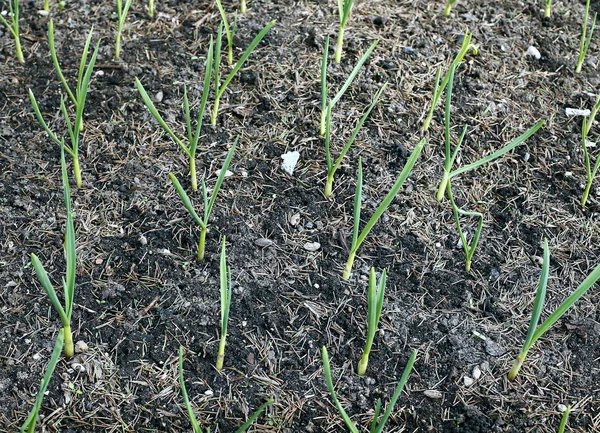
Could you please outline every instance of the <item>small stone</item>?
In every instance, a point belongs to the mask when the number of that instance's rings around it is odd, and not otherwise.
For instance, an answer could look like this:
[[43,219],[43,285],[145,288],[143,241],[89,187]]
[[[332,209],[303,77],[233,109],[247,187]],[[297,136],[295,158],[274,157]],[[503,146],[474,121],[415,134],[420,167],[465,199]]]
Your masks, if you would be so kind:
[[557,410],[562,413],[563,413],[567,410],[567,406],[563,404],[558,404],[557,406]]
[[524,156],[523,155],[523,159],[526,163],[530,158],[530,156],[529,152],[526,152]]
[[565,114],[568,116],[583,116],[587,117],[590,116],[591,112],[589,109],[581,109],[569,108],[565,108]]
[[529,46],[526,52],[526,55],[533,57],[537,60],[541,59],[541,55],[539,51],[536,47],[532,46]]
[[100,77],[104,76],[105,72],[104,74],[104,71],[100,70],[98,72],[97,70],[94,74],[95,76]]
[[147,245],[148,241],[146,237],[142,234],[139,237],[139,241],[141,245]]
[[322,245],[318,242],[308,242],[304,244],[304,248],[305,250],[313,252],[319,250],[321,246]]
[[473,379],[478,380],[481,376],[482,373],[480,368],[479,366],[475,366],[472,373]]
[[38,14],[41,16],[45,17],[49,16],[49,11],[44,10],[40,10],[39,9]]
[[273,245],[274,242],[268,239],[264,238],[259,238],[254,241],[255,245],[262,247],[267,247]]
[[97,258],[95,261],[95,262],[97,265],[101,265],[103,263],[103,259],[101,258]]
[[293,214],[290,218],[290,224],[293,226],[297,226],[300,221],[301,216],[300,215],[299,213],[295,213],[297,214]]
[[412,55],[416,53],[416,50],[414,48],[410,47],[403,47],[402,50],[403,53],[407,54]]
[[309,221],[309,222],[306,223],[305,226],[306,229],[313,229],[314,225],[313,223]]
[[387,24],[388,20],[386,17],[378,16],[377,16],[373,19],[373,23],[377,26],[384,26]]
[[[229,177],[233,175],[234,174],[230,171],[228,169],[225,173],[224,177]],[[216,171],[215,173],[218,177],[221,173],[221,169],[220,169]]]
[[424,395],[429,398],[436,399],[440,399],[442,398],[442,394],[440,391],[436,390],[426,390],[425,392],[424,390]]
[[155,96],[155,101],[161,103],[164,97],[164,95],[162,91],[159,91]]
[[86,353],[88,350],[88,346],[85,342],[80,340],[81,341],[77,341],[74,348],[75,353]]
[[464,376],[463,380],[466,387],[470,387],[474,382],[474,379],[468,376]]
[[300,156],[300,152],[295,151],[289,152],[280,156],[283,160],[281,166],[282,170],[288,174],[293,176],[293,173]]
[[204,392],[204,395],[208,397],[210,397],[214,395],[214,392],[212,390],[208,390]]
[[485,350],[488,355],[496,357],[500,357],[506,353],[506,349],[500,345],[496,342],[488,338],[488,339],[485,340]]

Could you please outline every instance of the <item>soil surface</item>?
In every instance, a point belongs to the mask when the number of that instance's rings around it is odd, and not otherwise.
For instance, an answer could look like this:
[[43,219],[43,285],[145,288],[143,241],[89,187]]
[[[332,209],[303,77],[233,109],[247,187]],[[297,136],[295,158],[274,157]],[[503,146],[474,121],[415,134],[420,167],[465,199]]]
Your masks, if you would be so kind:
[[[320,114],[320,66],[325,36],[337,37],[337,3],[330,1],[250,0],[246,16],[238,15],[233,58],[239,58],[256,33],[273,18],[278,21],[225,92],[216,128],[205,118],[197,159],[198,172],[211,190],[228,149],[239,136],[238,148],[210,220],[205,262],[194,260],[199,232],[168,179],[169,171],[176,174],[201,212],[201,194],[190,192],[185,155],[160,128],[140,99],[134,80],[139,77],[165,119],[183,137],[183,84],[187,84],[194,116],[199,104],[209,37],[217,32],[221,16],[213,3],[190,1],[157,2],[157,17],[149,19],[142,1],[134,2],[125,27],[121,60],[114,61],[115,14],[110,1],[89,0],[52,8],[59,57],[67,79],[72,83],[89,28],[102,43],[87,100],[81,150],[84,188],[72,188],[78,263],[73,323],[74,340],[87,343],[87,351],[59,361],[42,406],[39,432],[178,432],[191,430],[178,383],[177,350],[184,346],[186,387],[201,426],[232,433],[269,397],[275,400],[249,431],[272,432],[347,432],[325,386],[320,351],[327,345],[339,400],[362,431],[367,431],[378,398],[386,407],[412,350],[419,349],[416,365],[389,421],[387,432],[556,432],[565,406],[572,405],[570,432],[600,432],[600,291],[594,286],[532,349],[516,382],[505,377],[526,336],[540,269],[543,238],[548,238],[552,256],[545,319],[600,261],[600,182],[595,184],[585,209],[579,204],[586,178],[580,139],[581,117],[566,117],[565,108],[592,109],[600,83],[596,35],[581,74],[575,75],[584,3],[555,1],[551,19],[542,19],[543,1],[458,1],[450,17],[442,17],[442,1],[356,1],[349,21],[342,63],[328,66],[328,83],[332,97],[373,40],[381,41],[333,113],[333,152],[335,158],[382,83],[390,83],[336,174],[333,200],[323,198],[326,169],[323,139],[317,134]],[[26,62],[18,64],[9,32],[0,30],[0,432],[18,432],[33,403],[61,324],[30,265],[30,253],[37,253],[57,288],[65,269],[62,245],[65,221],[58,148],[36,122],[27,94],[31,88],[53,131],[66,129],[59,115],[61,87],[50,58],[46,36],[48,17],[38,13],[42,1],[21,3],[21,30]],[[469,128],[455,167],[470,163],[511,141],[542,118],[547,124],[527,142],[495,162],[455,178],[451,184],[459,207],[484,213],[483,234],[468,274],[449,202],[434,199],[443,166],[443,98],[436,110],[429,132],[420,129],[429,108],[438,66],[447,71],[466,29],[472,32],[479,55],[468,54],[456,73],[452,111],[453,141],[466,124]],[[415,145],[424,137],[429,141],[406,184],[360,249],[350,281],[341,278],[352,234],[352,216],[358,155],[362,156],[364,173],[362,220],[365,224],[395,180]],[[366,336],[366,282],[370,267],[388,272],[385,304],[365,379],[354,374]],[[224,371],[214,369],[220,334],[219,249],[221,236],[227,236],[227,257],[232,273],[233,292]],[[301,158],[292,177],[281,170],[281,154],[297,150]],[[471,239],[477,221],[462,219]],[[540,50],[540,59],[524,54],[531,45]],[[593,124],[590,141],[598,140],[598,125]],[[225,10],[233,12],[238,4],[226,0]],[[310,252],[305,244],[317,242],[321,247]],[[591,147],[592,162],[600,155]]]

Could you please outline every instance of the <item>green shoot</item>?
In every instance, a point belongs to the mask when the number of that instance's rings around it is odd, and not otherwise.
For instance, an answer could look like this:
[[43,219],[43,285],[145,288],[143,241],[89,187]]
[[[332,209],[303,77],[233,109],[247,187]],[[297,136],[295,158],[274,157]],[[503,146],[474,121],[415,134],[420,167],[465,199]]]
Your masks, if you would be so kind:
[[204,84],[202,96],[197,119],[195,131],[192,131],[190,109],[186,86],[184,86],[184,98],[183,102],[187,129],[187,144],[175,134],[162,118],[140,81],[136,77],[136,84],[139,92],[145,104],[151,113],[163,129],[184,152],[188,157],[189,163],[191,184],[194,191],[198,190],[196,171],[196,154],[202,125],[202,121],[207,103],[207,100],[210,89],[210,82],[212,70],[213,50],[213,42],[211,37],[205,68]]
[[599,94],[595,104],[591,111],[585,132],[586,138],[589,134],[591,128],[597,114],[600,109],[600,94]]
[[225,246],[226,240],[224,235],[223,237],[220,261],[220,286],[221,308],[221,336],[219,348],[216,365],[217,370],[222,370],[223,366],[228,324],[231,299],[231,273],[226,261],[226,253]]
[[[100,45],[100,41],[98,41],[95,48],[89,63],[86,69],[86,63],[93,32],[93,26],[90,31],[86,40],[80,63],[77,79],[77,85],[74,93],[64,77],[64,76],[58,60],[55,43],[54,32],[54,27],[53,20],[50,20],[48,26],[48,39],[51,56],[57,74],[69,98],[75,106],[76,112],[79,105],[84,105],[87,94],[89,81],[94,67]],[[80,130],[83,130],[83,107],[80,122]]]
[[[470,273],[472,257],[473,256],[479,241],[483,224],[483,214],[473,211],[465,211],[457,207],[452,194],[450,181],[447,182],[447,193],[450,200],[453,211],[454,218],[456,223],[460,238],[461,243],[464,250],[466,259],[465,262],[465,271]],[[461,227],[459,215],[478,218],[477,228],[472,239],[471,245],[469,245]]]
[[347,262],[345,266],[342,278],[349,279],[358,249],[364,241],[366,237],[389,206],[402,187],[403,184],[409,175],[419,156],[426,142],[424,138],[417,144],[396,181],[379,206],[369,220],[359,235],[360,214],[360,210],[362,191],[362,162],[359,157],[358,179],[354,207],[354,223],[352,244]]
[[247,10],[246,0],[240,0],[240,13],[242,14],[246,14]]
[[275,24],[276,20],[272,20],[257,34],[239,60],[221,84],[220,81],[219,73],[220,65],[220,58],[221,48],[222,30],[224,26],[223,21],[221,24],[218,31],[218,35],[215,44],[214,62],[215,90],[215,98],[211,118],[211,125],[215,126],[219,108],[220,100],[229,84],[237,73],[242,67],[244,63],[256,47],[268,32],[271,28]]
[[331,101],[327,104],[327,69],[329,38],[328,36],[325,43],[325,49],[321,66],[321,106],[322,108],[320,126],[320,134],[321,136],[325,135],[326,129],[327,106],[332,110],[335,105],[347,90],[358,74],[362,66],[369,57],[377,45],[379,41],[375,41],[369,48],[361,58],[347,79],[342,87]]
[[338,34],[338,36],[335,53],[335,62],[340,64],[343,48],[344,34],[347,23],[353,4],[354,0],[338,0],[338,8],[340,24]]
[[445,17],[449,17],[450,15],[453,4],[455,4],[457,0],[446,0],[445,9],[444,7],[443,16]]
[[446,104],[445,115],[445,161],[443,174],[437,194],[437,200],[440,201],[444,198],[444,194],[451,179],[456,176],[479,167],[492,161],[502,156],[524,142],[539,130],[544,123],[542,119],[520,136],[505,146],[489,155],[453,171],[452,170],[453,165],[464,139],[467,129],[466,125],[453,152],[451,149],[450,126],[450,112],[454,73],[457,65],[453,64],[449,72],[449,80],[447,84]]
[[545,18],[550,18],[551,16],[551,6],[552,0],[544,0],[545,4],[544,15]]
[[478,51],[478,47],[471,43],[472,39],[472,34],[466,31],[462,42],[461,48],[457,54],[451,65],[451,67],[442,80],[440,85],[441,72],[441,68],[438,68],[432,102],[428,115],[423,124],[423,130],[428,131],[432,119],[434,111],[440,99],[442,94],[450,79],[450,72],[453,67],[457,67],[463,60],[469,49],[472,49],[474,55],[477,55]]
[[588,21],[590,4],[590,0],[587,0],[586,5],[583,22],[582,31],[580,42],[580,46],[578,60],[576,68],[575,73],[581,73],[582,65],[590,45],[592,36],[595,28],[597,13],[595,13],[592,22],[589,33],[586,40],[586,36],[588,27]]
[[[593,169],[591,166],[591,162],[589,152],[587,148],[587,135],[586,131],[589,131],[587,120],[584,116],[582,126],[582,147],[584,154],[584,159],[586,171],[586,185],[581,201],[581,205],[585,206],[590,192],[593,181],[600,167],[600,157],[597,157]],[[594,119],[590,118],[590,122]]]
[[43,10],[48,12],[50,10],[49,1],[50,0],[44,0],[43,3]]
[[525,343],[515,361],[508,375],[508,380],[514,380],[526,358],[528,352],[535,342],[566,313],[568,309],[588,291],[597,281],[600,277],[600,264],[595,267],[592,271],[571,295],[538,327],[537,325],[543,308],[549,272],[549,263],[550,255],[547,240],[544,240],[544,256],[542,270],[534,303],[532,315]]
[[154,0],[148,0],[148,6],[147,4],[148,10],[148,14],[150,18],[153,18],[154,16],[154,11],[155,13],[154,6]]
[[10,23],[6,20],[2,14],[0,14],[0,22],[2,22],[13,36],[15,43],[15,47],[17,58],[20,63],[24,63],[25,62],[21,46],[19,26],[19,0],[8,0],[9,6]]
[[[183,370],[183,353],[184,349],[180,345],[178,360],[179,380],[184,401],[192,427],[194,433],[203,433],[197,421],[190,402],[185,385]],[[237,429],[235,433],[244,433],[269,405],[271,405],[275,400],[270,399],[258,408],[254,413],[241,427]],[[206,433],[210,433],[210,429],[207,429]]]
[[66,274],[62,281],[65,303],[64,309],[58,298],[57,294],[43,266],[38,258],[35,254],[31,253],[31,260],[39,281],[42,285],[61,320],[63,324],[64,336],[64,352],[66,357],[71,358],[74,354],[74,348],[71,330],[71,320],[75,286],[76,268],[76,256],[75,235],[73,219],[73,214],[71,208],[71,200],[63,146],[61,149],[61,166],[66,214],[65,255],[66,259]]
[[564,433],[568,420],[571,410],[571,406],[569,405],[564,412],[559,425],[558,433]]
[[[369,433],[382,433],[382,432],[401,393],[409,377],[416,359],[417,351],[414,349],[408,361],[402,376],[390,401],[380,421],[378,422],[379,415],[381,410],[381,401],[377,400],[374,416],[369,429]],[[351,433],[359,433],[359,430],[342,406],[338,399],[334,389],[327,349],[323,345],[322,352],[322,360],[324,368],[324,374],[327,386],[336,407],[346,425]]]
[[331,120],[331,108],[327,107],[325,144],[326,158],[328,171],[324,194],[326,198],[330,198],[332,194],[334,175],[346,154],[355,140],[361,128],[369,115],[375,106],[379,101],[383,92],[388,84],[386,82],[380,89],[375,96],[372,103],[358,122],[350,138],[342,150],[338,158],[333,162],[330,152]]
[[42,380],[40,386],[34,405],[24,423],[21,427],[21,433],[34,433],[40,409],[48,386],[52,378],[54,371],[59,359],[64,343],[64,330],[61,329],[56,340],[50,360]]
[[209,218],[217,196],[233,156],[237,144],[238,138],[236,138],[219,173],[216,183],[209,199],[204,179],[202,181],[202,190],[204,207],[203,210],[203,218],[200,218],[196,212],[188,196],[174,174],[170,173],[169,176],[173,184],[185,207],[196,222],[200,226],[201,230],[197,253],[198,261],[204,260],[205,246],[205,241]]
[[227,57],[229,66],[233,64],[233,32],[231,29],[228,22],[226,13],[222,5],[221,0],[216,0],[217,6],[219,10],[222,20],[221,25],[223,25],[226,35],[227,42],[228,48],[228,53]]
[[123,0],[116,0],[117,18],[117,31],[115,43],[115,59],[120,59],[121,43],[122,33],[126,18],[132,2],[132,0],[125,0],[125,3],[123,5]]
[[363,376],[365,373],[368,365],[368,361],[373,342],[380,318],[384,299],[386,280],[386,271],[383,270],[379,283],[377,285],[375,272],[374,268],[371,268],[370,273],[368,287],[368,309],[367,332],[367,337],[365,347],[360,361],[358,365],[357,372],[358,376]]

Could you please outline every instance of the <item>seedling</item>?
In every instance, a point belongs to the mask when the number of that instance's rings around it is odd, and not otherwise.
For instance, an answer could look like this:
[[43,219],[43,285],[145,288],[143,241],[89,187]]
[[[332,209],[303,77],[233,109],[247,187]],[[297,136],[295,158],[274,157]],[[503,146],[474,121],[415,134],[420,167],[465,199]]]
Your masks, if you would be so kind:
[[458,0],[446,0],[446,2],[445,7],[443,12],[443,16],[448,17],[450,16],[451,11],[452,7],[456,2]]
[[222,246],[220,260],[220,286],[221,308],[221,336],[216,365],[217,370],[222,370],[223,366],[229,315],[231,300],[231,273],[226,261],[225,236],[223,236]]
[[545,4],[544,15],[545,18],[550,18],[551,16],[551,6],[552,0],[544,0]]
[[[595,177],[600,166],[600,157],[597,157],[593,169],[591,166],[591,162],[589,152],[587,148],[587,135],[586,131],[589,131],[587,119],[584,116],[582,124],[582,147],[584,154],[584,159],[586,171],[586,185],[581,201],[581,205],[585,207],[593,181]],[[594,119],[590,118],[590,123]]]
[[148,10],[148,14],[150,18],[153,18],[154,16],[154,0],[148,0],[148,6],[147,4]]
[[582,65],[590,45],[592,36],[595,28],[597,13],[594,13],[594,15],[590,29],[589,34],[586,40],[586,36],[588,28],[588,21],[590,4],[590,0],[587,0],[582,28],[582,32],[580,40],[580,46],[578,60],[576,68],[575,73],[581,73]]
[[115,43],[115,59],[120,59],[121,40],[123,29],[127,16],[129,10],[132,2],[132,0],[125,0],[125,3],[123,5],[123,0],[116,0],[117,18],[117,31]]
[[34,433],[40,409],[48,386],[52,378],[54,371],[59,359],[64,343],[64,330],[61,329],[57,337],[51,357],[42,380],[40,386],[35,402],[25,422],[21,427],[21,433]]
[[[186,389],[183,370],[183,347],[180,345],[179,351],[178,364],[179,376],[179,380],[184,401],[192,427],[194,433],[203,433],[203,431],[199,425],[192,408]],[[258,408],[254,413],[241,427],[237,429],[235,433],[242,433],[247,431],[254,421],[264,412],[266,408],[274,402],[273,398],[269,400]],[[208,428],[205,433],[210,433],[210,428]]]
[[246,14],[247,10],[246,0],[240,0],[240,13],[242,14]]
[[55,69],[64,88],[69,98],[74,104],[76,111],[80,104],[82,107],[80,130],[83,130],[83,108],[87,94],[88,89],[89,79],[93,70],[99,49],[100,43],[100,39],[97,43],[89,63],[86,69],[86,63],[93,32],[93,26],[90,31],[86,40],[80,62],[80,65],[77,77],[77,85],[74,93],[64,77],[64,76],[58,60],[55,43],[54,32],[54,27],[53,20],[50,20],[48,26],[48,39],[51,56]]
[[20,63],[24,63],[25,62],[21,46],[19,27],[19,0],[8,0],[9,8],[10,24],[2,14],[0,14],[0,21],[6,26],[9,31],[13,36],[15,43],[15,47],[17,58]]
[[320,133],[321,136],[325,135],[326,131],[327,108],[332,109],[349,87],[356,77],[362,66],[369,57],[379,42],[375,41],[369,48],[361,58],[351,73],[346,80],[344,84],[332,100],[328,104],[327,73],[328,54],[329,42],[329,36],[326,36],[325,47],[321,67],[321,110]]
[[396,181],[379,206],[369,220],[359,235],[360,215],[360,209],[362,197],[362,159],[359,158],[358,172],[354,208],[354,222],[352,244],[342,278],[349,279],[358,249],[361,245],[371,230],[389,206],[402,187],[402,186],[416,162],[426,142],[424,137],[417,145],[413,151]]
[[338,34],[338,36],[335,54],[335,62],[340,64],[343,48],[344,34],[347,23],[353,4],[354,0],[338,0],[338,8],[340,24]]
[[198,261],[204,260],[205,246],[205,240],[209,218],[217,196],[233,156],[237,144],[238,138],[237,138],[232,146],[218,175],[216,183],[209,199],[204,179],[202,181],[202,189],[204,208],[203,218],[201,219],[196,212],[188,196],[174,174],[170,173],[169,176],[173,184],[185,207],[196,222],[200,226],[201,230],[197,253]]
[[276,20],[272,20],[257,34],[239,60],[235,65],[222,84],[220,82],[220,74],[219,76],[222,32],[224,26],[223,21],[219,27],[217,39],[215,43],[214,64],[215,88],[215,99],[211,119],[211,125],[215,126],[219,108],[220,100],[229,84],[233,78],[242,67],[244,63],[256,47],[268,32],[271,28],[275,24]]
[[44,0],[43,3],[43,10],[48,12],[50,10],[49,1],[50,0]]
[[558,433],[564,433],[568,420],[571,410],[571,406],[569,405],[564,412],[559,425]]
[[358,122],[350,138],[342,150],[338,158],[333,162],[330,151],[331,131],[331,106],[327,107],[325,142],[326,158],[328,171],[324,194],[326,198],[330,198],[332,194],[334,175],[346,154],[354,142],[361,128],[369,115],[375,106],[379,101],[383,92],[388,84],[386,82],[376,94],[370,106]]
[[183,103],[186,122],[187,136],[187,144],[174,133],[161,116],[139,80],[136,77],[136,84],[139,92],[145,104],[151,113],[163,129],[182,150],[188,156],[190,171],[191,186],[194,191],[198,190],[196,171],[196,155],[202,124],[204,114],[210,89],[210,83],[212,70],[213,52],[213,42],[211,37],[206,61],[203,91],[196,124],[195,132],[192,130],[190,109],[186,86],[184,84],[184,94]]
[[589,118],[589,120],[587,120],[587,126],[585,131],[586,139],[589,134],[593,123],[597,114],[600,109],[600,94],[599,94],[595,104],[591,111]]
[[450,125],[450,111],[454,73],[457,65],[453,64],[450,70],[446,100],[445,119],[445,160],[443,176],[437,194],[437,200],[440,201],[444,198],[444,194],[451,179],[458,175],[472,170],[490,162],[502,156],[524,142],[539,130],[544,123],[542,119],[520,136],[502,148],[489,155],[474,162],[452,171],[453,165],[459,150],[462,144],[467,130],[465,125],[453,153],[451,150]]
[[362,376],[366,373],[369,357],[373,342],[380,318],[384,299],[386,280],[386,271],[383,270],[379,283],[377,285],[375,272],[374,268],[371,268],[370,273],[368,287],[368,308],[367,331],[367,337],[365,347],[360,361],[358,365],[357,372],[358,376]]
[[[479,242],[483,224],[483,214],[475,211],[466,211],[458,208],[454,200],[451,189],[451,182],[448,180],[447,187],[447,193],[450,200],[453,211],[453,215],[456,223],[463,249],[465,253],[465,268],[466,272],[470,272],[472,258]],[[465,235],[464,235],[460,221],[460,215],[470,217],[476,217],[478,220],[477,226],[470,246],[468,243]]]
[[[373,418],[369,431],[371,433],[382,433],[386,423],[409,377],[416,359],[417,351],[413,350],[401,378],[391,399],[380,421],[378,422],[379,415],[381,410],[381,400],[377,401]],[[323,345],[322,352],[322,360],[324,368],[324,372],[326,383],[335,405],[346,425],[351,433],[359,433],[359,430],[342,406],[338,399],[334,388],[327,349]]]
[[31,260],[39,281],[42,285],[48,296],[54,308],[58,314],[63,324],[64,336],[64,353],[67,358],[71,358],[74,354],[74,348],[71,329],[71,320],[75,286],[76,268],[76,256],[75,235],[73,219],[73,214],[71,208],[71,199],[63,147],[61,150],[61,164],[62,178],[64,193],[64,199],[66,211],[66,230],[64,246],[66,261],[66,274],[62,280],[64,300],[64,309],[58,298],[57,294],[43,266],[38,258],[35,254],[31,253]]
[[234,36],[233,32],[230,28],[225,10],[224,9],[220,0],[216,0],[217,6],[219,10],[222,20],[221,24],[224,28],[226,36],[228,49],[228,53],[227,57],[229,66],[233,64],[233,36]]
[[434,111],[440,99],[442,94],[450,79],[450,71],[461,63],[470,48],[475,56],[478,54],[478,47],[472,44],[472,34],[466,31],[462,43],[461,48],[452,63],[450,69],[443,78],[440,85],[441,72],[441,68],[438,68],[436,76],[436,82],[435,84],[432,102],[428,115],[423,124],[423,130],[428,131],[433,115]]
[[571,295],[538,327],[537,325],[543,309],[549,272],[549,265],[550,255],[547,240],[544,240],[544,255],[541,275],[537,290],[531,319],[526,339],[524,344],[508,375],[508,380],[514,380],[525,360],[528,352],[538,339],[544,335],[546,331],[556,323],[576,301],[580,299],[597,281],[600,277],[600,264],[592,271]]

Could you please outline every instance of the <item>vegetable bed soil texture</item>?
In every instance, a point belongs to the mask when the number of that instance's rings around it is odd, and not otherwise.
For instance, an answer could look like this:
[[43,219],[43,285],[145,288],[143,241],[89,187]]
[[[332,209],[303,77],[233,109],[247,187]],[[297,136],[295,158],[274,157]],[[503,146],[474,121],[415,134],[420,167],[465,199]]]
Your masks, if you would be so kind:
[[[222,17],[213,1],[156,1],[154,18],[149,18],[144,0],[133,2],[123,29],[120,60],[114,58],[116,15],[114,1],[67,1],[63,9],[50,0],[50,16],[38,13],[43,1],[20,3],[20,30],[25,62],[17,62],[12,34],[0,27],[0,432],[18,432],[31,409],[62,325],[29,263],[31,253],[38,255],[62,301],[65,218],[59,149],[38,124],[27,93],[31,89],[51,130],[68,138],[59,105],[64,90],[53,66],[47,39],[48,20],[53,18],[57,53],[65,78],[74,89],[85,38],[93,25],[92,48],[101,39],[87,97],[79,150],[83,186],[75,187],[71,157],[67,158],[76,240],[77,273],[71,324],[76,356],[59,360],[42,404],[36,432],[180,432],[192,430],[179,385],[178,349],[185,347],[184,378],[192,407],[203,430],[234,433],[265,401],[274,400],[250,427],[251,432],[347,432],[322,376],[321,347],[329,351],[333,381],[340,403],[360,430],[367,432],[378,398],[386,408],[414,348],[419,352],[413,370],[386,424],[387,432],[557,432],[565,407],[572,406],[566,432],[600,432],[600,292],[596,284],[533,347],[514,382],[505,378],[525,339],[541,269],[544,237],[548,239],[551,260],[543,321],[600,262],[600,184],[593,185],[585,208],[580,203],[586,177],[581,141],[581,117],[565,116],[565,108],[592,109],[600,87],[598,40],[594,34],[581,74],[575,74],[585,4],[580,1],[553,1],[551,18],[543,18],[543,0],[456,1],[449,17],[443,17],[444,1],[355,1],[346,26],[341,64],[334,63],[331,43],[326,86],[335,94],[371,43],[380,42],[332,112],[331,148],[336,156],[383,83],[389,83],[336,173],[332,199],[323,197],[327,166],[319,125],[321,113],[321,62],[325,37],[336,40],[339,21],[336,1],[249,0],[246,15],[238,14],[233,41],[234,65],[262,27],[277,20],[228,86],[214,128],[208,118],[215,97],[212,86],[196,155],[196,169],[210,195],[225,157],[238,136],[238,144],[209,220],[204,262],[196,259],[200,230],[184,207],[167,174],[174,173],[200,213],[203,194],[190,188],[188,158],[161,128],[142,101],[134,81],[139,78],[162,117],[179,136],[187,136],[182,96],[186,84],[193,119],[201,102],[206,56],[211,35],[215,38]],[[452,193],[458,207],[483,214],[483,231],[468,274],[449,200],[436,201],[444,160],[444,104],[442,96],[427,132],[421,130],[430,106],[438,68],[444,77],[469,30],[479,53],[468,52],[455,71],[451,111],[453,146],[465,124],[469,127],[455,165],[464,166],[503,147],[541,119],[546,124],[527,141],[491,163],[452,179]],[[414,147],[425,137],[427,143],[401,190],[358,250],[350,280],[341,279],[352,237],[358,157],[363,159],[361,230],[396,180]],[[385,298],[365,377],[355,375],[367,334],[367,284],[370,267],[387,272]],[[215,370],[220,334],[219,256],[225,235],[232,291],[223,371]],[[281,154],[298,150],[301,156],[292,176],[281,170]],[[461,215],[462,230],[470,242],[478,221]],[[223,1],[232,28],[238,2]],[[600,141],[599,124],[592,124],[589,142]],[[232,69],[222,57],[221,78]],[[540,58],[526,54],[530,45],[538,49]],[[598,157],[596,147],[588,147],[592,163]],[[590,15],[600,10],[600,3],[592,0]]]

